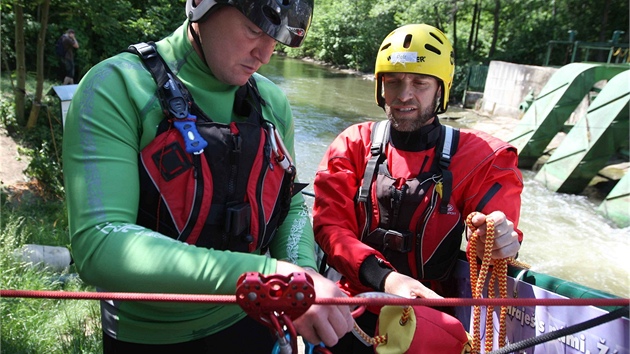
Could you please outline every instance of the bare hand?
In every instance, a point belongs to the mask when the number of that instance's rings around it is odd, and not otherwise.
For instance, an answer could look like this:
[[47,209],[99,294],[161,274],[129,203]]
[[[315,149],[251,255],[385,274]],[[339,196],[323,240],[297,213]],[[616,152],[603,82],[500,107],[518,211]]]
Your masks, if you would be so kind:
[[[310,343],[317,344],[322,342],[329,347],[334,346],[342,336],[349,332],[353,329],[354,322],[349,305],[312,305],[305,313],[294,321],[295,328],[300,335]],[[337,287],[335,283],[327,279],[314,270],[301,268],[288,262],[278,261],[277,272],[281,274],[289,274],[293,272],[306,272],[312,277],[317,297],[326,298],[347,296]]]
[[504,213],[499,211],[495,211],[487,215],[479,213],[472,218],[472,223],[478,229],[479,241],[476,252],[479,258],[483,260],[484,247],[486,236],[486,217],[491,217],[494,221],[494,241],[491,258],[494,259],[501,259],[511,257],[515,257],[520,248],[520,244],[518,240],[518,234],[514,229],[514,223],[507,219]]
[[397,295],[406,298],[413,298],[442,299],[442,297],[422,284],[422,283],[415,279],[400,273],[395,272],[391,272],[385,279],[384,289],[386,293]]

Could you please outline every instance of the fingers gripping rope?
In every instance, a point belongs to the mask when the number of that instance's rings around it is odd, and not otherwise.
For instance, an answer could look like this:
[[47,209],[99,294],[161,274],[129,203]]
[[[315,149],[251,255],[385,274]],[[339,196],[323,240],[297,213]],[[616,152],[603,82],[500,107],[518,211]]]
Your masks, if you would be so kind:
[[[492,261],[491,255],[495,237],[494,220],[486,215],[486,237],[481,265],[478,264],[476,254],[477,244],[479,237],[478,231],[472,222],[473,217],[479,213],[473,212],[466,218],[466,223],[472,232],[467,253],[470,265],[470,270],[471,290],[473,298],[479,299],[481,298],[488,273],[491,273],[488,283],[488,298],[496,297],[495,290],[495,283],[498,278],[499,292],[500,298],[507,298],[507,265],[511,258],[507,258],[495,260],[492,268],[490,268]],[[480,353],[481,341],[480,322],[481,308],[478,304],[473,307],[473,324],[474,328],[473,345],[473,353]],[[486,313],[485,346],[485,352],[491,352],[493,345],[493,306],[487,306]],[[499,321],[499,347],[505,346],[506,342],[506,324],[507,306],[501,306]]]

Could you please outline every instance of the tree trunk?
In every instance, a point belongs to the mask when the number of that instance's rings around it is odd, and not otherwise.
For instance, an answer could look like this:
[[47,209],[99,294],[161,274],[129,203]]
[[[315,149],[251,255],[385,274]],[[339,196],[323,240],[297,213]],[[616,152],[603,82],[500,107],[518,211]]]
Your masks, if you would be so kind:
[[476,0],[473,9],[473,13],[472,22],[470,25],[470,32],[468,35],[468,53],[472,53],[472,45],[473,39],[475,36],[475,30],[477,22],[477,18],[479,15],[479,0]]
[[488,55],[489,58],[492,58],[494,54],[496,49],[496,45],[498,38],[499,34],[500,20],[500,9],[501,7],[500,0],[495,0],[494,16],[494,20],[493,33],[492,40]]
[[439,5],[435,4],[434,7],[436,23],[435,27],[441,30],[443,30],[441,23],[438,6]]
[[478,40],[480,25],[481,20],[480,19],[481,13],[483,9],[483,4],[480,2],[478,11],[477,16],[477,20],[476,22],[474,35],[472,49],[473,47],[471,54],[475,53],[479,47]]
[[15,0],[14,3],[15,27],[15,44],[16,66],[16,75],[15,100],[15,114],[17,125],[23,127],[26,125],[25,116],[25,92],[26,74],[25,51],[24,21],[23,6],[21,0]]
[[454,55],[453,60],[457,61],[456,60],[457,52],[456,50],[457,46],[457,19],[458,7],[457,0],[453,0],[452,16],[452,20],[453,34],[452,33],[453,39],[453,43],[452,43],[454,50]]
[[41,10],[40,29],[37,44],[37,64],[36,75],[37,79],[35,96],[29,118],[26,127],[27,129],[31,129],[36,125],[40,110],[43,91],[44,77],[44,61],[45,43],[50,4],[50,0],[44,0],[41,5]]

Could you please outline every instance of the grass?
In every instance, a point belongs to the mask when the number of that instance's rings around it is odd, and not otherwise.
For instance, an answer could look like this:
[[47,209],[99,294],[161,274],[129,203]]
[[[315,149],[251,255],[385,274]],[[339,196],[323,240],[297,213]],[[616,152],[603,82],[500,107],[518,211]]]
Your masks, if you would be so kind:
[[[62,271],[57,271],[39,264],[27,263],[15,254],[23,245],[30,244],[69,247],[67,215],[63,197],[45,196],[40,192],[44,189],[35,178],[31,183],[8,187],[0,186],[0,288],[22,290],[69,291],[94,291],[94,287],[84,284],[76,274],[74,266]],[[5,297],[0,299],[0,352],[16,354],[25,353],[102,353],[99,301],[91,300],[71,300],[36,298],[9,298]],[[1,117],[0,122],[5,129],[12,121],[12,93],[5,76],[3,76]],[[33,171],[41,171],[49,167],[40,165]],[[30,81],[27,89],[35,85]],[[27,144],[29,141],[18,140]]]
[[[75,267],[71,266],[66,271],[58,272],[41,265],[26,263],[16,256],[16,251],[26,244],[35,244],[55,246],[64,246],[68,243],[66,215],[65,209],[62,201],[44,201],[32,196],[21,195],[22,200],[14,200],[20,193],[10,196],[3,193],[3,200],[0,212],[0,237],[2,241],[0,245],[0,268],[2,289],[63,291],[93,291],[94,288],[85,284],[76,276],[72,276]],[[27,298],[3,298],[0,302],[0,311],[2,318],[0,350],[5,353],[102,353],[100,321],[98,302],[93,300],[70,300]]]

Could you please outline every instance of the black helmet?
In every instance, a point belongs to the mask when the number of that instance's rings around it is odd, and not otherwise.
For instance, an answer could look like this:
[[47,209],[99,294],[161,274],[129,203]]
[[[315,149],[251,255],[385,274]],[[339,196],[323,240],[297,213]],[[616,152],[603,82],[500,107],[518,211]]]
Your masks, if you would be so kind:
[[202,0],[198,7],[194,7],[195,0],[187,0],[186,5],[186,15],[191,22],[200,22],[210,13],[215,9],[222,5],[230,5],[236,8],[255,24],[271,37],[284,44],[293,47],[299,47],[304,40],[312,18],[314,4],[314,0]]

